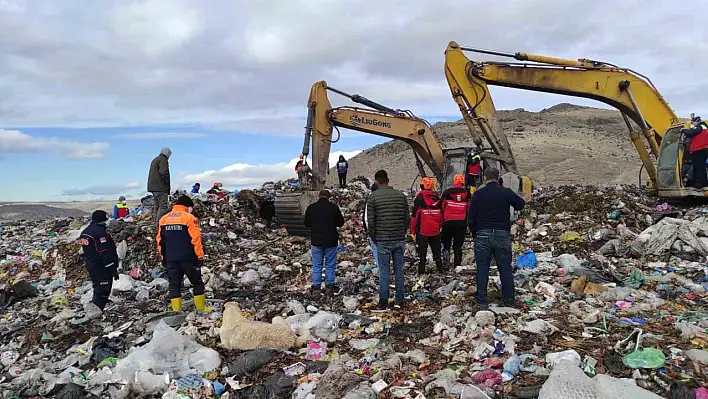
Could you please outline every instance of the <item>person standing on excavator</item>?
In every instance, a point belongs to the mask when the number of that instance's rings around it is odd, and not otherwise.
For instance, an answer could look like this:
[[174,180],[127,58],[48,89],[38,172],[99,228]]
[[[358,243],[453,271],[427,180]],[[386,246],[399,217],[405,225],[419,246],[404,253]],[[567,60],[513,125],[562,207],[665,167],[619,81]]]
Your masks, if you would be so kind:
[[441,255],[441,239],[440,234],[442,222],[442,213],[440,205],[440,200],[437,194],[433,189],[434,182],[431,178],[425,177],[421,181],[422,190],[415,198],[411,215],[410,228],[411,236],[416,243],[419,257],[418,274],[421,275],[426,273],[427,246],[430,245],[437,268],[440,273],[444,271]]
[[442,237],[443,249],[442,254],[443,262],[445,267],[449,266],[450,258],[450,251],[453,247],[454,255],[454,266],[460,266],[462,261],[462,247],[464,243],[467,226],[467,217],[470,195],[465,186],[465,178],[463,174],[458,174],[453,177],[453,186],[443,192],[441,199],[442,203],[442,215],[443,219],[442,230]]
[[480,153],[476,150],[472,150],[472,152],[468,155],[466,167],[467,181],[467,186],[471,188],[469,189],[476,188],[480,185],[481,181],[481,157]]
[[693,171],[693,184],[696,189],[708,190],[708,178],[706,172],[706,160],[708,157],[708,124],[702,121],[699,116],[694,116],[691,121],[692,128],[688,129],[682,129],[681,132],[690,138],[689,149]]
[[348,163],[344,156],[340,154],[338,161],[336,165],[338,174],[339,182],[339,188],[341,189],[346,188],[347,184],[346,185],[346,181],[348,170]]

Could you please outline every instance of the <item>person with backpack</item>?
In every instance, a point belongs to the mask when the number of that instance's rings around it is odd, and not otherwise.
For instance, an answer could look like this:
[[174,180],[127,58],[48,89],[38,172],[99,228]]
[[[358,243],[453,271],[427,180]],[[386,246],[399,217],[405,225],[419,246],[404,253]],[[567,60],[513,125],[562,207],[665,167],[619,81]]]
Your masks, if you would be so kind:
[[442,215],[439,198],[437,194],[433,189],[434,182],[431,178],[425,177],[421,180],[422,189],[415,199],[413,205],[411,216],[410,226],[411,236],[417,244],[417,249],[419,258],[418,271],[418,275],[426,274],[426,267],[427,249],[429,245],[433,254],[433,258],[439,272],[444,272],[444,268],[441,256],[441,239],[440,235],[442,220]]
[[458,174],[453,177],[453,186],[443,192],[441,199],[442,203],[442,216],[443,220],[442,229],[442,255],[444,266],[448,266],[450,262],[450,250],[453,249],[454,255],[454,266],[460,266],[462,261],[462,248],[465,240],[465,236],[467,228],[467,218],[470,196],[469,192],[465,187],[465,175]]

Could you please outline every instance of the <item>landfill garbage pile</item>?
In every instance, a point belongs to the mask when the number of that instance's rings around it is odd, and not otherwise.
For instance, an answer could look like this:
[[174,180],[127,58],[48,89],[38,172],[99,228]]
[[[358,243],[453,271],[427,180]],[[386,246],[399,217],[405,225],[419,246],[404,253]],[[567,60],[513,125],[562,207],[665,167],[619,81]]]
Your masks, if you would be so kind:
[[[3,397],[200,398],[547,398],[708,398],[708,312],[706,308],[708,228],[708,207],[678,208],[647,197],[636,187],[568,186],[538,190],[529,206],[513,219],[515,282],[519,307],[502,307],[498,274],[492,270],[489,311],[479,311],[473,299],[476,290],[473,242],[465,243],[463,265],[443,274],[416,275],[415,248],[409,239],[405,251],[407,304],[386,313],[370,312],[378,297],[378,274],[359,219],[370,182],[356,177],[347,188],[331,190],[345,217],[338,249],[338,293],[314,295],[309,292],[312,271],[308,239],[288,236],[275,222],[271,229],[258,217],[260,203],[294,187],[290,182],[268,183],[258,190],[244,190],[222,199],[197,197],[194,212],[200,222],[206,255],[203,273],[211,313],[196,313],[192,307],[187,279],[184,285],[184,313],[167,312],[167,279],[156,252],[155,227],[147,212],[109,223],[121,260],[120,273],[102,319],[88,320],[82,309],[93,293],[75,240],[88,219],[3,222],[0,226],[0,387]],[[236,302],[246,320],[262,322],[258,330],[267,334],[269,323],[289,326],[295,336],[309,338],[289,349],[230,350],[222,347],[220,334],[226,302]]]

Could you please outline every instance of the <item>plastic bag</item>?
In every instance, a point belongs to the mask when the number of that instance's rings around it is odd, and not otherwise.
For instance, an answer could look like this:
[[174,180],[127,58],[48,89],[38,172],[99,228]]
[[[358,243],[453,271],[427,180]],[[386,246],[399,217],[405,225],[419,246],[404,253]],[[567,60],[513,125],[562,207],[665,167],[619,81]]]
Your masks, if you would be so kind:
[[662,367],[665,363],[666,359],[664,354],[662,351],[652,348],[645,348],[630,353],[623,358],[623,362],[626,366],[634,369],[643,368],[653,369]]
[[169,373],[173,376],[179,377],[197,372],[202,373],[216,369],[221,363],[219,355],[215,350],[204,347],[177,332],[161,320],[155,329],[151,341],[147,344],[130,352],[126,357],[118,361],[115,372],[125,378],[132,379],[136,372],[149,370],[157,374]]
[[278,353],[278,351],[273,349],[257,349],[255,350],[247,351],[242,354],[229,365],[229,373],[233,375],[237,378],[239,378],[258,370],[271,361]]
[[608,375],[600,374],[593,378],[588,377],[574,362],[561,361],[553,370],[539,392],[538,399],[555,399],[559,398],[568,399],[657,399],[661,397],[634,385],[634,381],[628,381],[614,378]]
[[522,269],[535,269],[537,264],[537,259],[535,254],[533,251],[527,250],[521,255],[516,258],[516,267]]

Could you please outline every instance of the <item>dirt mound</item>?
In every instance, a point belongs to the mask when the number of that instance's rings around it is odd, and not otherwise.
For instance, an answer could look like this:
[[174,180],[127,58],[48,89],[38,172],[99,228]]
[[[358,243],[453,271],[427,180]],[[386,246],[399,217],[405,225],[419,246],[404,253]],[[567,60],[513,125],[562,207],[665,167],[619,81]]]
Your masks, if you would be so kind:
[[87,213],[76,209],[65,209],[41,205],[17,204],[10,204],[6,205],[0,205],[0,221],[29,220],[40,220],[54,218],[77,217],[81,217],[87,215]]
[[[572,184],[637,184],[640,160],[628,136],[627,129],[619,112],[567,104],[560,104],[540,112],[531,112],[520,109],[498,112],[503,130],[507,133],[521,172],[531,177],[535,184],[542,186]],[[349,160],[350,176],[362,175],[370,177],[379,169],[387,170],[393,185],[399,188],[409,187],[414,182],[417,172],[412,151],[408,145],[399,141],[390,141],[369,149]],[[464,122],[459,121],[448,123],[436,123],[432,128],[447,148],[474,145]],[[329,184],[335,184],[336,174],[331,174]]]

